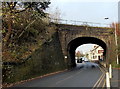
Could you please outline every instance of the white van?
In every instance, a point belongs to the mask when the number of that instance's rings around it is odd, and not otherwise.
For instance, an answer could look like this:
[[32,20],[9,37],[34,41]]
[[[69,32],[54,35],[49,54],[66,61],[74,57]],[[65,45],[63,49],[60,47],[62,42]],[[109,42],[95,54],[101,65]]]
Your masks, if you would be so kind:
[[82,57],[82,60],[85,62],[89,62],[89,61],[86,57]]

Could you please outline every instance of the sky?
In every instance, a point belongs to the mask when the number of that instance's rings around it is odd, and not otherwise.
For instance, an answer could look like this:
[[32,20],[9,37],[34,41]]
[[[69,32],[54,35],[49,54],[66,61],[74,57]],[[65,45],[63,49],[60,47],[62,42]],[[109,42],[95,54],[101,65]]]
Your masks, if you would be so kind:
[[[117,22],[118,20],[118,3],[120,0],[51,0],[51,2],[50,9],[54,11],[55,8],[57,7],[59,10],[61,14],[61,19],[70,20],[82,21],[89,22],[97,23],[106,24],[110,24],[114,22]],[[85,52],[89,50],[94,46],[91,44],[86,44],[88,45],[83,45],[76,50],[79,50],[85,53]],[[106,17],[110,19],[105,19]]]
[[[110,23],[118,21],[117,18],[118,20],[118,1],[120,0],[98,0],[100,1],[96,0],[51,0],[51,4],[50,7],[54,8],[58,7],[61,13],[61,19],[72,20],[83,21],[90,22],[99,23],[103,23],[110,24]],[[103,19],[106,17],[110,18],[107,20]]]
[[83,53],[84,54],[89,51],[93,49],[94,45],[97,45],[95,44],[84,44],[80,46],[74,51],[78,52],[79,51]]
[[118,4],[118,21],[120,24],[120,1]]

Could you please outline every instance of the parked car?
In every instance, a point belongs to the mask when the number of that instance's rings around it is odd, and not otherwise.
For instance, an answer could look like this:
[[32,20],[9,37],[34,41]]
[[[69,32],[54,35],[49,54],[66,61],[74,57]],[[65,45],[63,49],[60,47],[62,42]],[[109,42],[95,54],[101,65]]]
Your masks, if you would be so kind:
[[86,57],[82,57],[82,60],[85,62],[89,62],[89,61]]
[[82,63],[83,62],[82,58],[78,59],[77,58],[77,63]]

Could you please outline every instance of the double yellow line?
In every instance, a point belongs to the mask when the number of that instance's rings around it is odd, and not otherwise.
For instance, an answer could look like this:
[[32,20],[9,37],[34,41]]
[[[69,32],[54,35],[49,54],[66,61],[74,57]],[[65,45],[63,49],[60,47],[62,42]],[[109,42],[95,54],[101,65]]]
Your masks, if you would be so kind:
[[[102,73],[102,74],[98,80],[95,84],[92,89],[96,89],[101,86],[99,85],[101,84],[105,77],[105,72],[100,66],[99,68]],[[104,87],[105,84],[104,83],[102,87]]]

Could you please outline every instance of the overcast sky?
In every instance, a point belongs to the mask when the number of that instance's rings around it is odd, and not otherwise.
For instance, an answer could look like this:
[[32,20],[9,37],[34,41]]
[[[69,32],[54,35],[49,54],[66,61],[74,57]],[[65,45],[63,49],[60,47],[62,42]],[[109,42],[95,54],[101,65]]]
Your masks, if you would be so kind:
[[[117,21],[118,17],[118,1],[120,0],[51,0],[52,3],[51,3],[50,7],[54,8],[58,7],[61,13],[61,18],[64,19],[70,20],[85,21],[89,22],[102,23],[109,23],[109,24],[113,22]],[[109,19],[110,20],[106,20],[103,18],[108,17]]]

